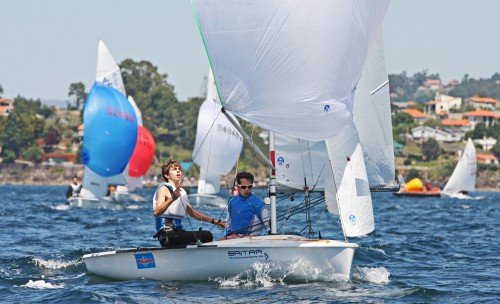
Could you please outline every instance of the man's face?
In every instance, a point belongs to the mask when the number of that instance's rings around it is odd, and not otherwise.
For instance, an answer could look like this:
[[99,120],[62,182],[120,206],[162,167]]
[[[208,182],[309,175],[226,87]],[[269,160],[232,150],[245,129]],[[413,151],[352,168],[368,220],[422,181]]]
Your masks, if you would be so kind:
[[74,177],[73,179],[73,183],[76,184],[78,183],[78,179]]
[[252,181],[249,180],[245,178],[241,178],[240,180],[240,184],[238,184],[238,190],[240,195],[244,197],[246,197],[250,195],[252,190],[253,185]]

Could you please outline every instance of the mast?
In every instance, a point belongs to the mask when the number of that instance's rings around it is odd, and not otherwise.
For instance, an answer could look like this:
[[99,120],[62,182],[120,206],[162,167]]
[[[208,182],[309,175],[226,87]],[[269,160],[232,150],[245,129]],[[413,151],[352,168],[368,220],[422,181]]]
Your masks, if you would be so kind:
[[269,190],[270,204],[271,230],[271,234],[277,234],[276,211],[276,178],[275,161],[274,132],[269,131],[269,155],[273,166],[270,170]]

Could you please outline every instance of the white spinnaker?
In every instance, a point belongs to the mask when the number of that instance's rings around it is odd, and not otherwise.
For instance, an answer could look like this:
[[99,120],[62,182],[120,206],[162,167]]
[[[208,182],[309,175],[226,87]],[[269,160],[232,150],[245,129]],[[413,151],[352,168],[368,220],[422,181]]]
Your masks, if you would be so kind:
[[310,140],[322,140],[339,132],[350,118],[355,89],[360,76],[369,45],[374,41],[380,29],[389,1],[376,1],[360,0],[356,1],[328,0],[306,1],[296,0],[284,1],[276,0],[258,1],[194,0],[193,4],[198,18],[199,25],[213,69],[222,102],[227,110],[259,127],[292,137]]
[[471,192],[475,190],[476,176],[477,167],[476,156],[476,151],[473,143],[470,137],[466,145],[462,155],[445,187],[444,186],[443,192],[448,193],[457,193],[462,190],[463,191],[471,191]]
[[200,175],[198,185],[198,194],[217,194],[220,190],[220,184],[221,176],[228,174],[234,166],[240,155],[243,145],[242,136],[221,112],[222,108],[217,101],[216,90],[211,71],[210,70],[207,88],[207,98],[202,104],[200,108],[198,117],[196,138],[192,156],[193,161],[200,167]]
[[275,146],[275,157],[276,181],[281,185],[295,189],[303,190],[306,186],[310,190],[319,191],[324,191],[324,179],[326,174],[331,171],[326,148],[325,141],[310,141],[293,138],[276,133],[274,134]]
[[358,131],[361,145],[363,149],[367,173],[368,175],[370,186],[388,185],[394,182],[395,178],[394,150],[393,143],[391,110],[388,78],[385,59],[384,45],[381,31],[377,40],[371,47],[366,58],[360,80],[356,89],[353,110],[353,120]]

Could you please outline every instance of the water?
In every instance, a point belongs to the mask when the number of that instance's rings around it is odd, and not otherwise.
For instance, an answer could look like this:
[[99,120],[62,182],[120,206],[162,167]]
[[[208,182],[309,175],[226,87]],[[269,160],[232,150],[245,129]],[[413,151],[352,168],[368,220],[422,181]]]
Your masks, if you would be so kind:
[[[4,303],[40,302],[51,303],[212,303],[224,301],[238,303],[297,303],[500,303],[499,231],[500,223],[500,192],[488,192],[474,193],[484,198],[476,200],[458,200],[443,198],[399,198],[387,193],[374,193],[373,198],[377,230],[369,236],[353,240],[362,246],[355,254],[350,280],[314,279],[299,282],[272,276],[258,265],[247,271],[250,275],[199,282],[161,282],[149,280],[116,281],[88,274],[81,258],[84,254],[125,247],[158,246],[152,236],[154,227],[151,203],[130,205],[125,208],[106,208],[96,209],[68,208],[64,203],[65,186],[14,186],[0,185],[0,236],[0,300]],[[313,213],[313,225],[321,230],[323,237],[342,238],[335,218],[319,209]],[[201,204],[194,207],[213,217],[218,217],[222,211],[218,204]],[[287,225],[288,230],[301,231],[304,223],[301,217]],[[150,201],[154,189],[144,189],[139,193]],[[200,225],[209,230],[211,225],[193,221],[196,230]],[[222,231],[212,230],[215,238],[222,236]],[[282,204],[286,206],[293,203],[286,199]],[[263,195],[263,190],[257,189],[258,194]]]

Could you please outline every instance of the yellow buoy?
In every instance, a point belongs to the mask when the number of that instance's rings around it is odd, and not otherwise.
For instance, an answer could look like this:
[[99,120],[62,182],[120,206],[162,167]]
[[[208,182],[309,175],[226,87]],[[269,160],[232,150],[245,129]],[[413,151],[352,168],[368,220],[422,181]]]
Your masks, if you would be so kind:
[[423,189],[423,185],[422,181],[418,178],[413,178],[413,179],[409,181],[406,185],[407,190],[412,191],[418,190],[422,190]]

